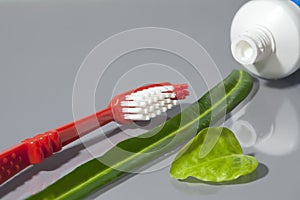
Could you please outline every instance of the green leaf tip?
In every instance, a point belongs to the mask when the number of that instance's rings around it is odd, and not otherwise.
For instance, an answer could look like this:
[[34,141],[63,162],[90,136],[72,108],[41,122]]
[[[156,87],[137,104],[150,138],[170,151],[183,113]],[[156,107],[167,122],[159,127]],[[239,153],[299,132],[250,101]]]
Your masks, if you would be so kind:
[[244,155],[241,147],[233,132],[226,128],[208,128],[203,130],[181,149],[171,165],[170,172],[170,176],[176,179],[184,180],[189,177],[193,177],[206,182],[222,182],[234,180],[241,176],[249,174],[257,169],[258,163],[255,157]]

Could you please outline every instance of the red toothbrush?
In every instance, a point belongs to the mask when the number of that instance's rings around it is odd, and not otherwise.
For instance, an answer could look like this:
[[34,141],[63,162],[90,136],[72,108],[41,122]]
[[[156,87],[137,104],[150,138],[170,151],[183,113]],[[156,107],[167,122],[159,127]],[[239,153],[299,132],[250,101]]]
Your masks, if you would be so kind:
[[127,92],[114,97],[107,108],[103,110],[74,122],[72,122],[63,126],[35,136],[35,137],[23,140],[20,144],[14,146],[0,153],[0,185],[30,165],[41,163],[44,159],[49,157],[54,153],[60,151],[62,147],[70,143],[100,127],[110,122],[114,121],[120,124],[129,124],[134,122],[132,121],[148,120],[162,114],[177,104],[179,100],[185,99],[185,97],[189,95],[187,84],[172,85],[171,83],[161,83],[157,84],[153,84],[141,87]]

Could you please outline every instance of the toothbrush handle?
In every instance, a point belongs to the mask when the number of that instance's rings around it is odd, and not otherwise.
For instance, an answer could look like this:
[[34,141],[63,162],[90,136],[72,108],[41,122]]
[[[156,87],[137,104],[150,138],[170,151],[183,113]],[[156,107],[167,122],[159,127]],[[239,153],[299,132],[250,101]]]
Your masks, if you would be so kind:
[[64,146],[91,132],[102,126],[103,126],[110,122],[114,121],[112,110],[109,106],[108,108],[107,108],[96,113],[81,119],[75,122],[72,122],[56,129],[55,129],[58,133],[61,140],[62,146]]
[[1,184],[24,169],[30,165],[29,159],[27,153],[27,148],[25,144],[21,143],[1,153],[0,158],[0,184]]
[[72,122],[56,129],[40,134],[36,135],[35,137],[24,140],[19,144],[12,147],[1,153],[0,154],[0,185],[10,178],[17,174],[24,169],[29,166],[33,164],[37,164],[42,162],[46,158],[50,157],[54,153],[60,151],[62,147],[72,142],[94,130],[114,120],[112,112],[110,106],[108,108],[74,122]]
[[50,131],[45,133],[37,135],[35,137],[24,140],[21,143],[10,148],[0,154],[0,184],[1,184],[21,171],[32,164],[37,164],[41,162],[46,158],[51,156],[55,152],[59,151],[62,147],[58,133],[55,131]]

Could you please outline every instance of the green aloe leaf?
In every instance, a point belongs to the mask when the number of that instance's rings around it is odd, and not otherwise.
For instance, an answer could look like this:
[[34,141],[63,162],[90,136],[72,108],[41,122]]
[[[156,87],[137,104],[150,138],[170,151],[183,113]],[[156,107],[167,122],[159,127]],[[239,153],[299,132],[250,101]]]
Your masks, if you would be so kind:
[[[194,177],[200,180],[210,182],[223,182],[237,179],[241,176],[246,175],[254,171],[258,165],[258,161],[252,156],[243,155],[242,149],[234,134],[229,129],[223,128],[208,128],[203,130],[181,149],[171,165],[170,172],[171,177],[182,180],[186,179],[189,177]],[[204,142],[208,135],[215,141],[214,144]],[[206,151],[206,145],[214,145],[209,152]]]
[[227,78],[212,89],[196,102],[187,108],[179,114],[158,127],[143,134],[139,137],[132,138],[124,141],[118,144],[103,155],[84,164],[79,167],[42,191],[28,198],[29,199],[81,199],[91,193],[102,188],[115,181],[121,177],[144,165],[150,161],[161,156],[186,142],[194,136],[201,130],[210,126],[210,124],[218,120],[238,105],[248,95],[252,88],[252,79],[249,74],[241,70],[234,70]]

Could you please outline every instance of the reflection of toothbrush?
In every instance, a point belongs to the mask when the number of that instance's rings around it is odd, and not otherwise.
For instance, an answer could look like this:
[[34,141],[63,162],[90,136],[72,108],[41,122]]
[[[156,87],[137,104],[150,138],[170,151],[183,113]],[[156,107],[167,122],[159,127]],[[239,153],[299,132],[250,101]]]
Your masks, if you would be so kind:
[[148,120],[162,114],[177,104],[179,99],[180,101],[190,94],[187,90],[188,86],[184,84],[173,85],[169,83],[161,83],[144,86],[119,95],[113,98],[107,108],[94,114],[79,120],[36,136],[32,138],[24,140],[19,144],[5,151],[0,154],[0,184],[1,184],[31,164],[37,164],[41,162],[46,158],[50,157],[55,152],[60,151],[62,147],[74,141],[88,133],[110,122],[115,121],[121,124],[129,124],[139,120]]

